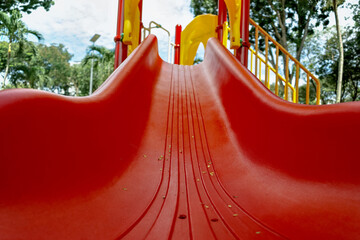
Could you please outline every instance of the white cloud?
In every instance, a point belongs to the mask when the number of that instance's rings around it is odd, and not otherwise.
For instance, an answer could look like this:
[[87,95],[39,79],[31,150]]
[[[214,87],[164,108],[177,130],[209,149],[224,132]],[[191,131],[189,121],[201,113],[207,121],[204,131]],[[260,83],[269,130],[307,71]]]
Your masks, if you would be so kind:
[[[54,6],[47,12],[41,8],[28,15],[24,15],[24,20],[29,28],[39,31],[45,36],[45,43],[63,43],[74,56],[73,61],[80,61],[84,56],[86,52],[86,48],[90,45],[89,39],[96,33],[100,34],[101,38],[95,43],[110,48],[114,48],[114,38],[116,31],[118,0],[104,0],[100,1],[90,0],[56,0]],[[151,20],[158,22],[172,33],[174,37],[175,25],[179,23],[185,26],[191,21],[192,15],[189,8],[190,4],[190,0],[182,1],[154,0],[144,0],[143,9],[143,21],[146,27]],[[161,56],[167,60],[167,35],[163,32],[157,30],[152,33],[158,34]]]

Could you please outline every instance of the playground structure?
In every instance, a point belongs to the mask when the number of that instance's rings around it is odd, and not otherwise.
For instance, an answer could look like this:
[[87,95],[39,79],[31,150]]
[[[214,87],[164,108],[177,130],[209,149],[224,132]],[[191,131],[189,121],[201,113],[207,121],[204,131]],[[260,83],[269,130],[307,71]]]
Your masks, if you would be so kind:
[[[150,35],[140,43],[142,30],[151,31],[151,27],[162,27],[157,23],[151,23],[146,30],[141,22],[142,1],[120,0],[116,45],[115,71],[92,96],[80,98],[66,97],[34,90],[19,89],[0,91],[0,238],[7,239],[360,239],[360,182],[357,139],[360,133],[360,104],[356,103],[317,106],[291,103],[278,97],[283,83],[283,98],[298,103],[300,75],[305,73],[307,103],[320,104],[319,97],[310,101],[310,83],[319,81],[259,27],[250,20],[255,29],[255,46],[251,46],[247,37],[249,32],[248,1],[219,1],[219,16],[205,15],[198,17],[182,31],[178,25],[174,46],[174,64],[165,63],[158,55],[156,36]],[[280,60],[273,66],[269,63],[268,54],[271,43],[275,47],[276,57],[285,52],[285,77],[279,74]],[[191,65],[200,41],[207,46],[203,63],[195,66]],[[225,48],[228,25],[230,29],[230,48],[235,49],[235,55]],[[266,44],[264,54],[259,50],[259,35],[263,36]],[[295,82],[291,83],[288,74],[290,66],[296,70]],[[230,24],[226,23],[228,9]],[[274,94],[268,90],[274,85]],[[318,84],[316,94],[320,93]]]
[[[264,30],[249,18],[250,1],[222,0],[218,2],[219,8],[219,16],[209,14],[198,16],[182,31],[182,27],[178,25],[176,29],[175,43],[173,44],[175,51],[174,63],[184,65],[192,65],[194,61],[196,53],[201,42],[206,49],[207,40],[212,37],[217,37],[223,44],[226,48],[228,39],[228,34],[230,31],[230,49],[234,49],[234,55],[243,65],[248,66],[250,62],[249,70],[254,73],[256,77],[262,81],[267,88],[272,90],[275,95],[280,96],[284,99],[295,103],[299,103],[299,87],[301,84],[305,86],[305,104],[320,104],[320,81],[296,59],[278,43]],[[137,46],[146,35],[146,30],[150,34],[152,28],[161,28],[167,32],[169,39],[168,61],[170,62],[170,33],[159,24],[154,22],[150,22],[149,28],[144,27],[142,21],[142,0],[134,1],[119,1],[119,17],[117,31],[117,35],[115,38],[116,45],[115,70]],[[249,37],[249,23],[254,29],[254,45],[250,44]],[[275,63],[271,64],[269,58],[270,51],[275,55]],[[259,46],[259,39],[262,37],[265,45],[262,52]],[[294,82],[290,78],[290,73],[293,69],[295,77]],[[313,88],[314,95],[313,99],[310,99],[311,88]],[[227,18],[227,10],[229,15],[230,27]],[[281,63],[280,57],[285,58]],[[145,30],[141,35],[141,29]],[[271,83],[273,83],[273,89],[271,89]],[[250,53],[250,59],[247,58]],[[280,69],[282,65],[284,69]]]

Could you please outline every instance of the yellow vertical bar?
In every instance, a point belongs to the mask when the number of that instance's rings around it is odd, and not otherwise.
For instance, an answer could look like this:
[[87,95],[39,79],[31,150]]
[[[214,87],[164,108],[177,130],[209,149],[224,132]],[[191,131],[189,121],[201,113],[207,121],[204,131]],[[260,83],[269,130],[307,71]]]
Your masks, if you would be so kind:
[[285,100],[288,100],[288,90],[289,74],[289,57],[290,56],[286,55],[286,59],[285,72],[286,70],[285,87],[284,91],[285,93]]
[[251,51],[250,50],[251,54],[251,72],[253,72],[253,52]]
[[268,73],[268,89],[270,89],[270,66],[267,67]]
[[224,22],[223,25],[223,39],[222,37],[223,41],[223,45],[226,47],[224,48],[227,48],[228,34],[229,30],[228,26],[228,22]]
[[308,72],[307,74],[307,79],[306,94],[306,104],[309,104],[310,90],[310,78]]
[[279,77],[279,71],[278,73],[279,65],[279,48],[280,47],[276,46],[276,76],[275,89],[275,93],[278,97],[279,95],[278,83]]
[[258,39],[259,35],[258,37],[259,34],[257,26],[255,29],[255,53],[256,51],[255,56],[255,75],[257,78],[258,74]]
[[262,81],[261,78],[261,74],[262,70],[261,72],[262,62],[260,58],[259,65],[259,80]]
[[296,103],[300,102],[299,101],[299,85],[300,69],[298,62],[296,65],[296,84],[295,82],[296,86],[295,90],[296,92],[295,91],[296,96]]
[[321,91],[320,87],[320,83],[316,82],[316,91],[317,95],[316,93],[317,96],[316,105],[320,105],[320,89]]
[[269,78],[268,63],[268,48],[269,50],[268,36],[265,36],[265,67],[266,65],[265,72],[265,86],[267,86],[269,90],[270,88]]

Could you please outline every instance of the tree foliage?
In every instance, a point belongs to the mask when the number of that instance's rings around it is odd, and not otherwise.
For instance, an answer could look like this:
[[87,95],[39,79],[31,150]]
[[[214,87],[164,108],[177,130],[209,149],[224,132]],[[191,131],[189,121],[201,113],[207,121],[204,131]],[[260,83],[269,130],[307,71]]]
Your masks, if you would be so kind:
[[[285,1],[281,0],[251,0],[250,17],[269,33],[277,41],[298,60],[304,64],[310,71],[318,75],[322,84],[322,103],[334,103],[336,98],[336,91],[337,85],[339,61],[338,40],[339,38],[333,30],[325,30],[329,23],[328,18],[330,11],[334,11],[334,1],[338,5],[344,4],[345,0],[289,0]],[[359,3],[352,5],[353,13],[354,26],[348,27],[342,35],[344,38],[344,59],[343,88],[341,92],[341,101],[351,101],[360,100],[359,93],[360,81],[359,77],[360,57],[360,13]],[[216,14],[216,7],[217,0],[208,1],[192,0],[191,5],[194,15],[198,15],[207,12]],[[299,92],[300,102],[305,102],[306,89],[305,86],[301,86]],[[315,88],[310,88],[310,100],[315,99]],[[275,65],[275,58],[271,50],[269,56],[269,61]],[[260,38],[259,50],[264,50],[264,39]],[[292,82],[295,70],[290,68],[290,81]],[[323,25],[323,32],[315,32]]]
[[54,92],[66,95],[70,95],[70,89],[72,86],[70,79],[70,71],[71,73],[70,62],[72,55],[68,51],[63,44],[52,44],[51,46],[41,45],[38,46],[39,51],[39,55],[41,58],[42,66],[44,70],[44,73],[48,78],[42,87]]
[[338,69],[337,91],[336,94],[336,101],[338,104],[341,100],[341,93],[343,76],[344,58],[344,52],[343,43],[340,24],[339,20],[338,7],[338,6],[342,5],[345,1],[346,0],[326,0],[326,4],[328,8],[329,8],[334,12],[336,25],[337,35],[337,42],[339,54]]
[[[301,62],[301,60],[306,38],[314,33],[314,29],[322,25],[326,27],[329,23],[328,16],[329,9],[324,8],[325,0],[293,0],[289,1],[277,0],[255,0],[251,2],[251,6],[250,17],[270,34],[278,42],[299,61]],[[290,79],[291,84],[295,73],[295,69],[289,73]],[[270,60],[275,66],[275,57],[270,53]],[[283,62],[285,62],[285,55],[283,55]]]
[[50,0],[1,0],[0,3],[0,11],[2,12],[9,13],[13,10],[16,10],[28,13],[30,13],[34,10],[42,6],[45,10],[49,10],[52,5],[54,5],[54,1]]
[[[321,89],[321,99],[323,104],[334,103],[336,102],[336,95],[338,74],[339,54],[337,47],[337,34],[334,28],[331,28],[326,31],[318,32],[307,39],[308,44],[306,46],[304,50],[305,54],[304,65],[318,76],[322,86]],[[360,55],[359,57],[360,47],[359,28],[353,27],[346,27],[342,35],[344,42],[344,61],[343,86],[341,91],[340,100],[341,102],[350,101],[356,101],[360,100]]]
[[[95,49],[101,50],[101,53],[97,53],[85,56],[81,63],[71,64],[72,55],[63,44],[53,44],[49,46],[42,44],[36,44],[32,43],[25,46],[22,51],[18,51],[19,43],[13,44],[14,54],[10,63],[9,80],[6,88],[33,88],[52,92],[64,95],[81,96],[85,96],[89,94],[90,63],[92,58],[94,58],[94,79],[93,88],[96,89],[104,82],[113,71],[114,57],[114,51],[100,46],[95,46]],[[5,72],[7,52],[7,42],[0,42],[0,74]]]
[[[321,25],[327,26],[329,24],[328,15],[329,9],[324,7],[325,5],[325,0],[290,0],[286,1],[280,0],[250,0],[250,17],[269,33],[278,42],[289,52],[291,52],[300,62],[305,41],[307,36],[313,34],[315,28]],[[195,16],[204,13],[216,13],[217,9],[217,0],[209,0],[205,1],[199,0],[192,0],[190,5]],[[275,67],[275,57],[270,53],[270,60]],[[294,72],[290,72],[290,79],[292,79]],[[260,43],[260,47],[266,45]],[[284,61],[285,63],[285,56],[283,55]]]
[[22,20],[22,15],[20,11],[30,12],[39,7],[44,7],[47,11],[51,6],[54,1],[44,0],[7,0],[0,2],[0,35],[4,41],[0,42],[0,74],[4,83],[2,88],[31,88],[54,92],[59,94],[68,95],[84,96],[88,94],[89,90],[90,65],[89,62],[92,58],[95,63],[94,76],[94,89],[101,85],[104,80],[110,75],[113,69],[114,55],[114,51],[100,46],[95,46],[91,48],[81,64],[71,64],[72,55],[63,44],[53,44],[49,46],[42,44],[32,42],[27,40],[28,35],[33,35],[41,40],[42,36],[39,32],[27,28],[25,24]]
[[32,35],[36,37],[40,40],[43,38],[41,34],[34,30],[28,29],[25,24],[21,19],[22,17],[21,13],[17,10],[12,10],[9,15],[0,11],[0,36],[5,36],[8,41],[8,47],[7,58],[4,77],[4,87],[9,72],[10,70],[10,66],[12,58],[12,43],[18,43],[18,50],[19,52],[23,51],[24,46],[28,44],[27,37],[28,35]]
[[212,14],[217,14],[217,0],[191,0],[191,9],[193,13],[195,16],[200,15],[205,13]]

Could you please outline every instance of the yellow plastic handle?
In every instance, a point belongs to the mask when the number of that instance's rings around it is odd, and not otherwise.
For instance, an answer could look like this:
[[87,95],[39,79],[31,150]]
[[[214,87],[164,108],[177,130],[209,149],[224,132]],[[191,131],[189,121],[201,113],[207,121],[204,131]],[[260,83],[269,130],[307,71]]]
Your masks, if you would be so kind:
[[230,48],[232,49],[236,49],[240,48],[240,37],[241,39],[240,32],[241,11],[241,0],[225,0],[226,5],[229,13],[230,25],[230,30],[231,28],[230,35]]
[[182,32],[181,36],[180,59],[180,64],[185,65],[193,65],[194,61],[198,47],[199,47],[200,43],[203,43],[205,49],[207,44],[208,39],[212,37],[217,37],[216,29],[218,22],[218,17],[215,15],[207,14],[205,15],[201,15],[194,18],[192,22],[190,22]]

